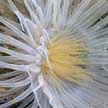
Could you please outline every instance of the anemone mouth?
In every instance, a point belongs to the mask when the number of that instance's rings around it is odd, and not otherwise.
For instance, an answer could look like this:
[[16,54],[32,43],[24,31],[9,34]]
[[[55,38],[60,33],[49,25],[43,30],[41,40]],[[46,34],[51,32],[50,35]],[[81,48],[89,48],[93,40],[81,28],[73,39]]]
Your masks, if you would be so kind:
[[56,78],[57,77],[61,79],[62,79],[75,83],[79,84],[81,81],[86,80],[90,78],[89,70],[86,69],[87,65],[89,65],[88,54],[88,48],[86,44],[82,39],[78,39],[74,37],[70,36],[66,37],[67,36],[56,36],[50,40],[54,43],[53,44],[52,46],[47,45],[48,52],[48,56],[52,70],[52,72],[49,68],[49,66],[47,62],[48,61],[44,61],[44,62],[41,67],[42,69],[43,74],[46,76],[52,77],[52,76]]

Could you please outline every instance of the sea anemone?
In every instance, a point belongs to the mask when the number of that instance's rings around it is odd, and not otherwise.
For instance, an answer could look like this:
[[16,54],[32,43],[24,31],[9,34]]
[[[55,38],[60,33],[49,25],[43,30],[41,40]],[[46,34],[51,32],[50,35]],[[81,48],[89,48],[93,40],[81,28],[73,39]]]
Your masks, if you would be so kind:
[[[4,99],[8,97],[8,99],[0,103],[0,108],[9,108],[13,105],[22,101],[22,105],[17,108],[25,108],[28,103],[33,100],[33,104],[28,107],[39,108],[102,108],[108,108],[108,0],[81,0],[78,4],[74,6],[75,0],[23,0],[26,8],[29,12],[26,14],[22,13],[17,7],[12,0],[5,0],[5,2],[9,8],[17,17],[16,21],[5,17],[0,15],[1,28],[0,39],[0,66],[1,70],[0,77],[0,99]],[[34,94],[31,96],[32,92]],[[19,0],[21,3],[23,2]]]

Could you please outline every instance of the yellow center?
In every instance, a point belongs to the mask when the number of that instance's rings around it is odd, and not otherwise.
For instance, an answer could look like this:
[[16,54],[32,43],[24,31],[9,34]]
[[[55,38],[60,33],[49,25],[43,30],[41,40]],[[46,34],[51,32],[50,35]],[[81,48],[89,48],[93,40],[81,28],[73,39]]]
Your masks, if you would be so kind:
[[47,64],[46,60],[42,66],[42,69],[45,75],[52,76],[50,77],[55,77],[70,81],[75,83],[79,83],[83,80],[89,79],[90,76],[89,75],[86,69],[84,68],[82,68],[88,64],[87,57],[87,55],[86,57],[88,50],[87,52],[87,47],[84,42],[79,39],[76,39],[72,37],[66,36],[68,37],[64,36],[57,36],[53,39],[52,40],[53,46],[47,46],[49,55],[49,60],[51,64],[52,69],[52,73],[49,69],[48,62]]

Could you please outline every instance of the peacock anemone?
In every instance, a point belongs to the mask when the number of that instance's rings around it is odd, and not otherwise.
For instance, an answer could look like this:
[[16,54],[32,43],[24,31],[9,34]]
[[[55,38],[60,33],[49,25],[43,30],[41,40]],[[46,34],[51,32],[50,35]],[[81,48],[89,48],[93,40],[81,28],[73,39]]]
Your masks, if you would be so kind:
[[[18,2],[24,2],[25,6],[27,10],[27,14],[22,13],[20,7],[18,8],[12,0],[5,0],[5,2],[8,7],[16,16],[16,21],[3,16],[2,14],[0,17],[0,22],[4,31],[4,32],[0,31],[0,66],[1,70],[0,77],[0,89],[4,89],[4,92],[0,92],[0,99],[3,98],[14,96],[6,101],[0,104],[0,108],[11,108],[15,104],[22,101],[28,97],[30,98],[21,104],[23,105],[17,108],[27,108],[26,104],[28,104],[30,100],[34,100],[33,105],[28,107],[29,108],[77,108],[108,108],[108,0],[81,0],[75,7],[74,4],[75,0],[23,0]],[[30,97],[31,93],[35,96]]]

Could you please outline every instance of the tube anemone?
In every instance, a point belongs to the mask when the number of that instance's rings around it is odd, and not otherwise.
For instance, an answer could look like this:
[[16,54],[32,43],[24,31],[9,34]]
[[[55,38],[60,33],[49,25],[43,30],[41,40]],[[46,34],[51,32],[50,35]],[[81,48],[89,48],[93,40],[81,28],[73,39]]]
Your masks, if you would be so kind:
[[[22,103],[18,108],[28,107],[37,108],[101,108],[108,108],[108,0],[81,0],[76,6],[75,0],[24,0],[19,3],[22,5],[23,1],[28,12],[27,14],[22,13],[12,0],[5,0],[5,2],[12,13],[13,12],[16,16],[17,21],[8,19],[2,15],[0,18],[1,27],[0,25],[1,32],[0,35],[0,66],[1,70],[0,77],[0,100],[10,97],[6,101],[0,102],[0,108],[4,108],[11,107],[17,103]],[[28,104],[33,101],[32,105]]]

